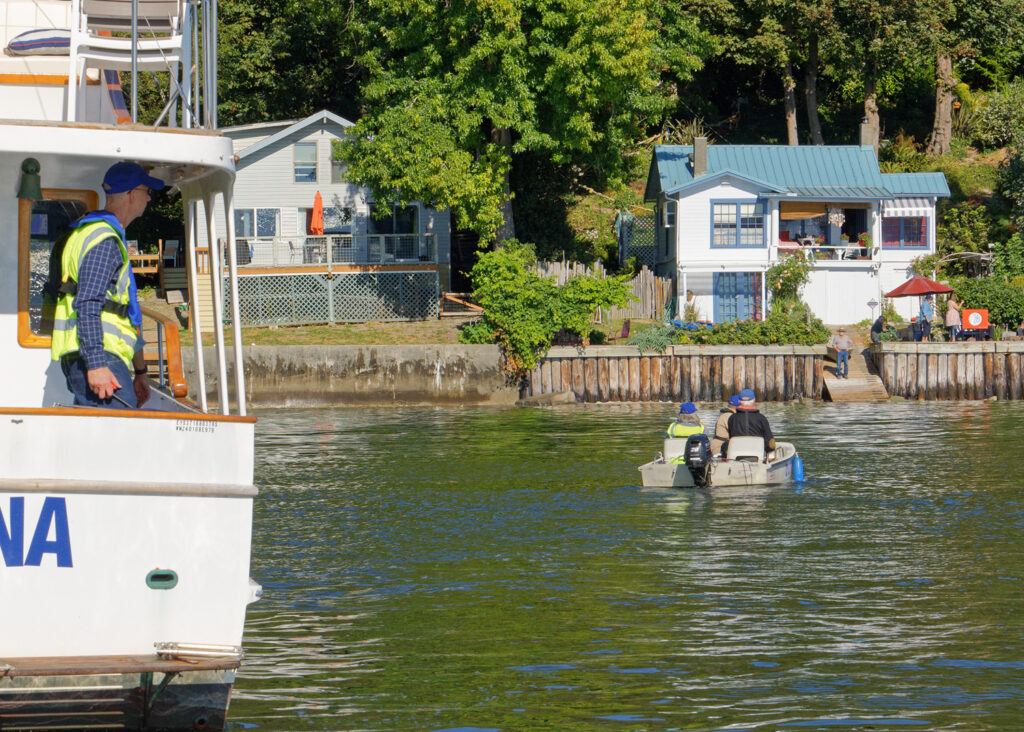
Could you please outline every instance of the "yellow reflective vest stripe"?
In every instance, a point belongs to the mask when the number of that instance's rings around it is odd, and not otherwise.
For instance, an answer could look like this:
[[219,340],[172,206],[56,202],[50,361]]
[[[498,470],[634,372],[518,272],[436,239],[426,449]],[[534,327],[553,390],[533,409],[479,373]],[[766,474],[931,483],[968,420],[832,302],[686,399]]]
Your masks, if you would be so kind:
[[704,433],[704,428],[700,425],[685,424],[678,422],[672,422],[668,427],[666,436],[669,438],[684,438],[689,436]]
[[[104,221],[97,221],[85,225],[73,232],[68,239],[62,255],[62,282],[73,281],[77,283],[79,270],[84,257],[92,248],[105,239],[112,237],[117,241],[122,260],[114,287],[106,292],[106,298],[126,308],[130,300],[130,282],[131,274],[127,250],[120,236],[114,228]],[[104,350],[117,355],[130,369],[139,338],[139,334],[127,316],[103,310],[101,314]],[[55,309],[51,348],[52,360],[59,360],[62,356],[79,351],[77,331],[77,313],[73,308],[74,295],[64,293],[59,296]]]

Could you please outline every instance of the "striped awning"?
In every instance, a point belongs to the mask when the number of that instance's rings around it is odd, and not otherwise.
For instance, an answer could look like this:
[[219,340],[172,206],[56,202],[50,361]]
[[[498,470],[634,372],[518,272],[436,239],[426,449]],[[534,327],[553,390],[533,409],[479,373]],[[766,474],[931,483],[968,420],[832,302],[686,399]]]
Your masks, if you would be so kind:
[[927,216],[932,214],[934,209],[930,198],[918,197],[902,197],[883,201],[883,216],[890,217],[919,216]]

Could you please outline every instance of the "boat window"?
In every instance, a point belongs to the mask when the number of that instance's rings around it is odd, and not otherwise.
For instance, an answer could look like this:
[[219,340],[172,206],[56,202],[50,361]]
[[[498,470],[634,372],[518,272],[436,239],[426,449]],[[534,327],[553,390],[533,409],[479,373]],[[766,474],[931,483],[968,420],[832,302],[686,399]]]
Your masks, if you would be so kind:
[[42,189],[43,199],[38,201],[19,200],[19,225],[18,336],[20,345],[28,347],[49,347],[52,330],[52,310],[44,305],[43,289],[49,278],[50,254],[55,242],[70,229],[70,224],[89,211],[98,209],[98,196],[94,191]]

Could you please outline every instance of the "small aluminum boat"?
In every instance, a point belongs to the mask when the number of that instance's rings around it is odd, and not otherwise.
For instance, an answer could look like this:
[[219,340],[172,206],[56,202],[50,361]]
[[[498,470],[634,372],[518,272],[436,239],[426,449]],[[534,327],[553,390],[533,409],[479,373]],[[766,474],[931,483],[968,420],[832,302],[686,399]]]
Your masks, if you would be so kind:
[[792,443],[777,441],[775,449],[765,453],[763,439],[759,437],[738,437],[730,440],[726,458],[711,456],[708,438],[704,435],[697,435],[686,439],[666,438],[663,451],[654,460],[639,467],[644,487],[704,487],[750,485],[768,485],[803,480],[803,465]]

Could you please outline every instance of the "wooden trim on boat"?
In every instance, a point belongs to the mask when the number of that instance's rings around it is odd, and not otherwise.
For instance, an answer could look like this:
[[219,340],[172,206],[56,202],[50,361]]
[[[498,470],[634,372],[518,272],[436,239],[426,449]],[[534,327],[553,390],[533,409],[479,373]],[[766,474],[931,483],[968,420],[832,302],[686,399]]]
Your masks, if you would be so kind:
[[259,492],[255,485],[237,484],[171,483],[148,482],[144,483],[133,483],[55,479],[29,479],[1,478],[0,483],[0,493],[89,494],[193,497],[236,498],[254,498]]
[[437,264],[380,265],[342,265],[332,264],[329,272],[326,264],[308,266],[282,267],[262,267],[256,268],[240,267],[238,271],[239,276],[252,275],[319,274],[367,273],[378,272],[409,271],[431,271],[439,269]]
[[0,415],[51,416],[95,417],[115,417],[131,419],[155,419],[189,421],[207,421],[229,423],[256,423],[257,417],[186,412],[161,412],[142,409],[138,410],[98,409],[86,407],[69,407],[40,408],[32,407],[0,407]]
[[175,319],[146,307],[142,307],[141,310],[143,315],[163,324],[164,331],[165,347],[164,355],[166,360],[167,378],[172,394],[176,398],[187,397],[188,389],[182,366],[180,341],[178,325]]
[[104,674],[133,674],[157,672],[164,673],[186,673],[200,671],[233,670],[240,667],[242,661],[235,656],[178,660],[164,659],[154,655],[120,655],[112,656],[38,657],[0,658],[0,678],[32,677],[37,676],[70,676]]
[[[51,344],[51,337],[37,334],[31,330],[29,312],[30,293],[29,288],[30,259],[31,213],[34,201],[19,198],[18,221],[18,311],[17,318],[18,342],[24,348],[49,348]],[[94,190],[80,189],[42,189],[43,200],[79,201],[85,205],[87,212],[98,209],[98,195]]]

